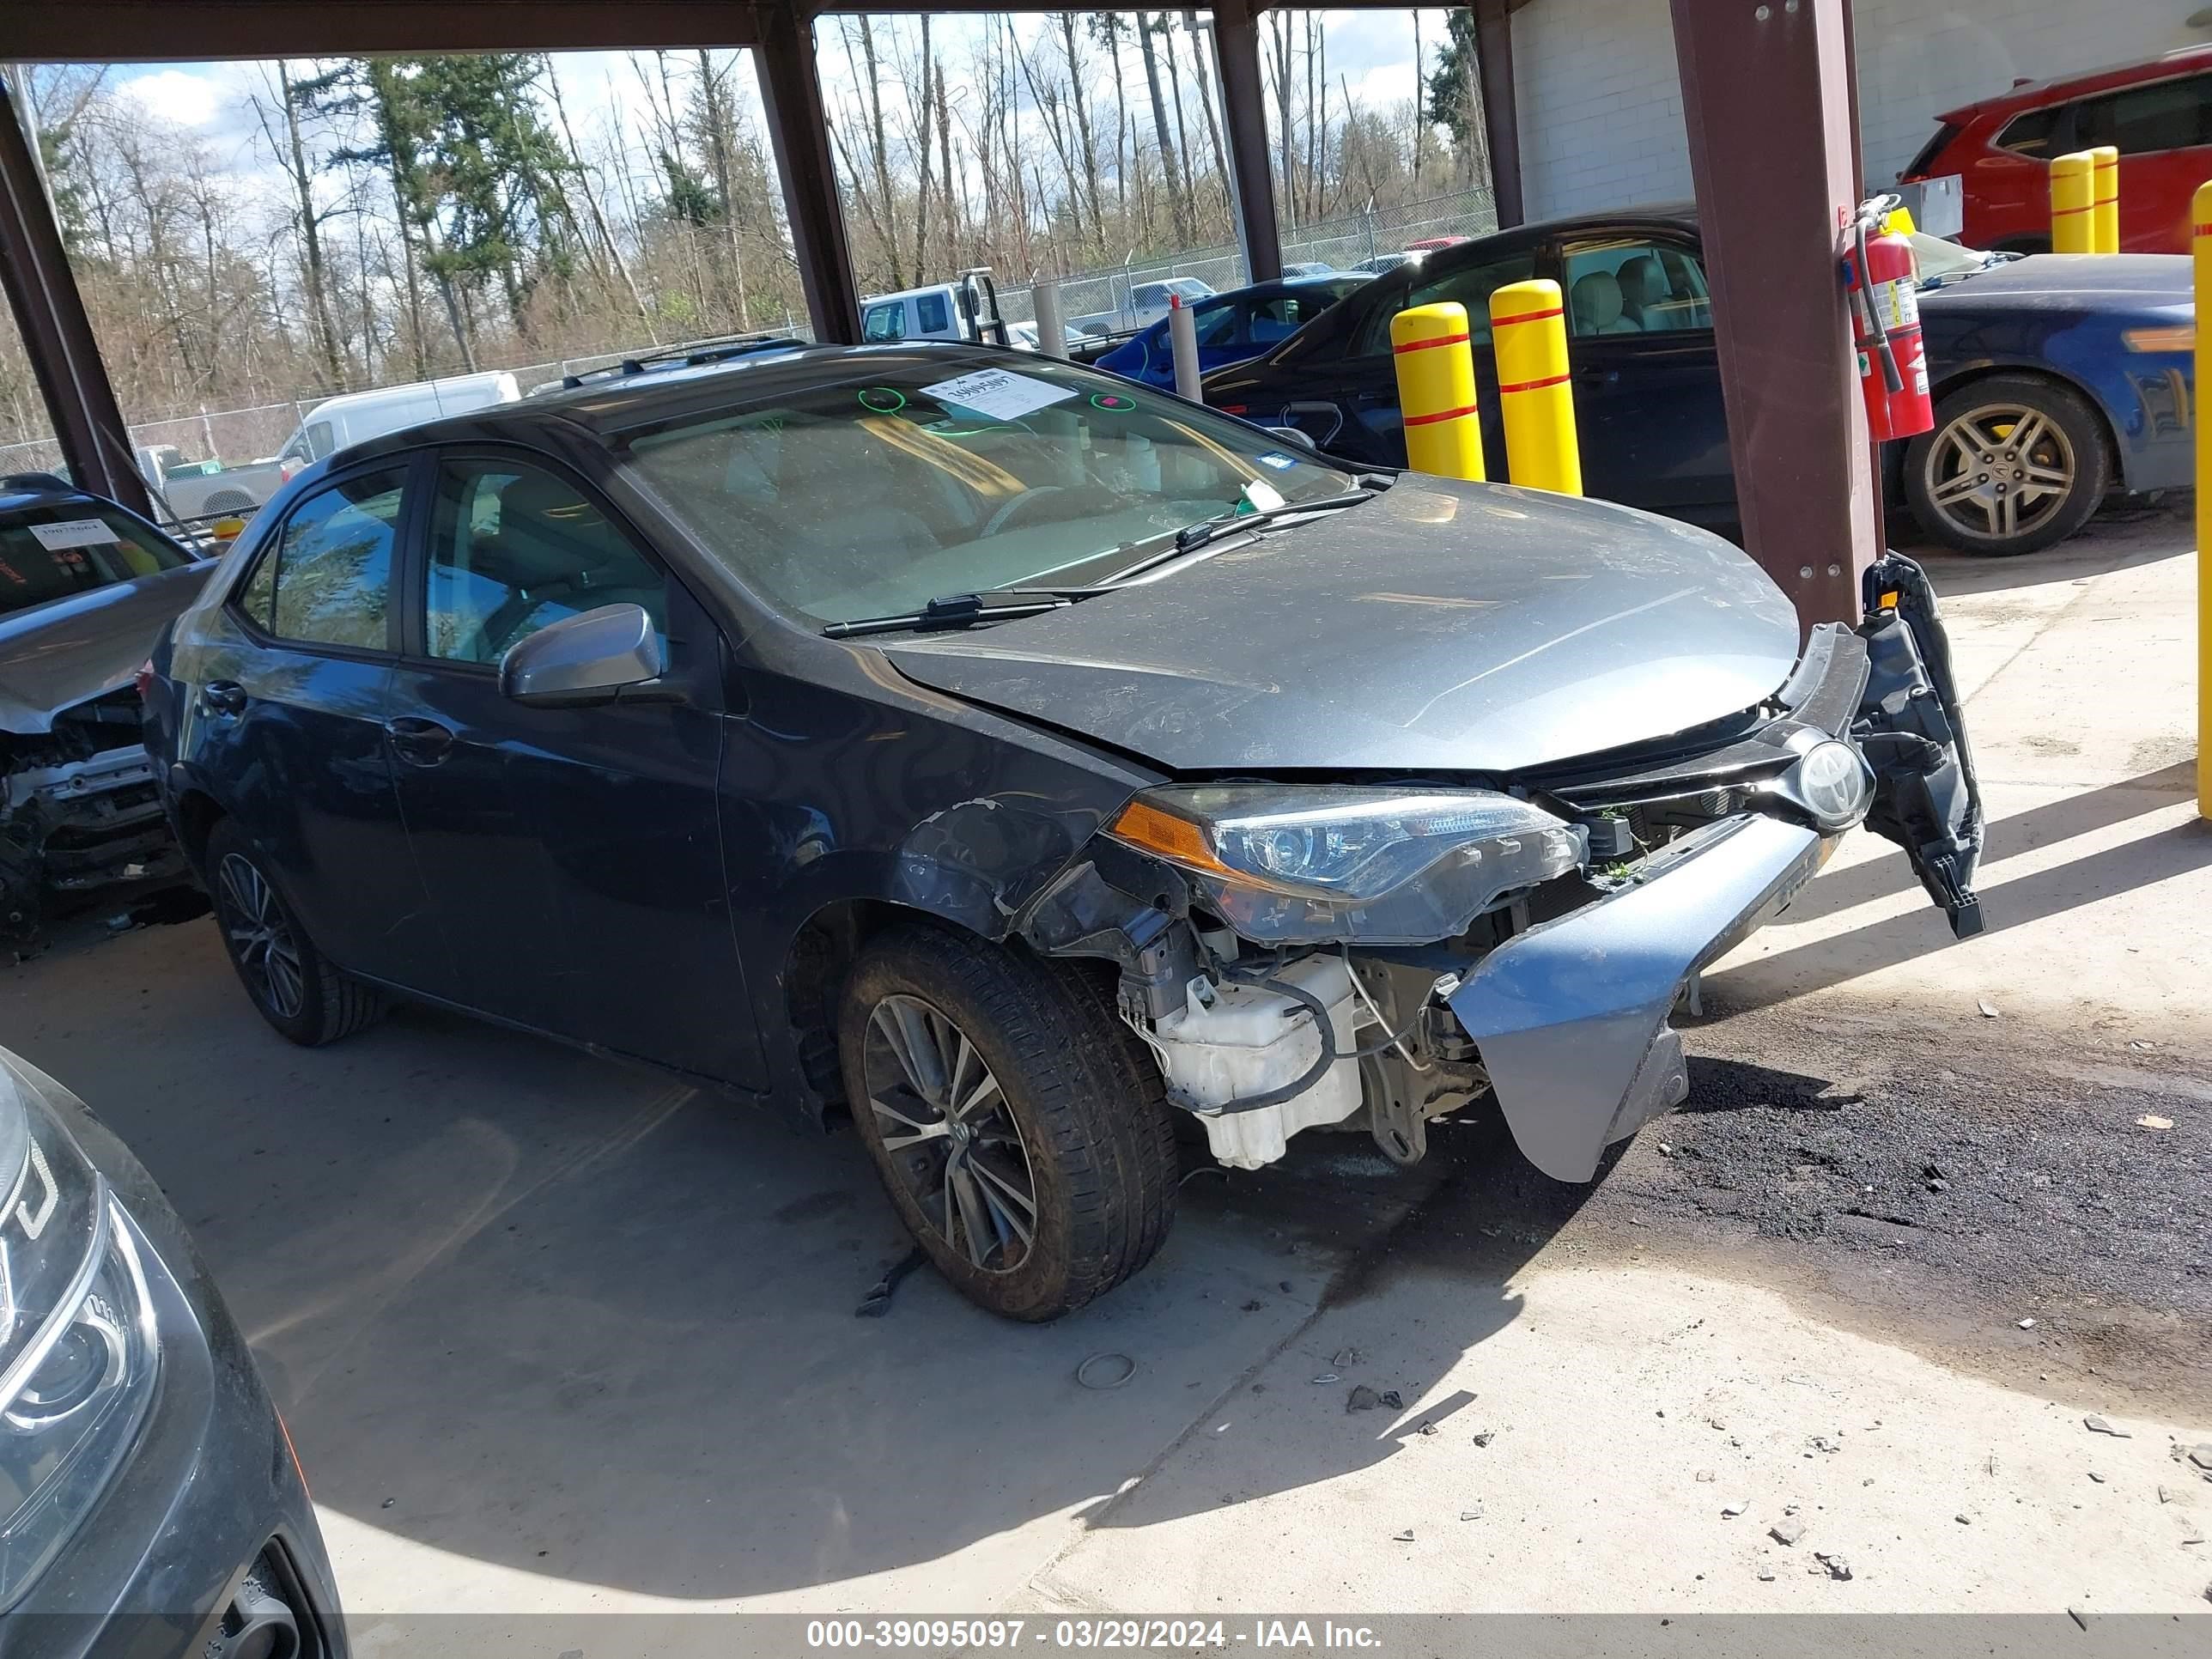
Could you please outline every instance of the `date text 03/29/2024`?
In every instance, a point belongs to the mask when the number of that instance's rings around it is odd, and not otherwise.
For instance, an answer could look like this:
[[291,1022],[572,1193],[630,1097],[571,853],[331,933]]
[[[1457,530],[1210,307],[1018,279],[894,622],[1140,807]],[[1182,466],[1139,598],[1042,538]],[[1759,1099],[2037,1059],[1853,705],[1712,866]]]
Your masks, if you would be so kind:
[[925,1650],[983,1649],[1013,1650],[1036,1644],[1057,1650],[1221,1650],[1240,1647],[1267,1650],[1376,1650],[1382,1637],[1370,1626],[1329,1620],[1075,1617],[1051,1620],[1017,1618],[842,1619],[809,1620],[805,1639],[809,1654],[862,1649]]

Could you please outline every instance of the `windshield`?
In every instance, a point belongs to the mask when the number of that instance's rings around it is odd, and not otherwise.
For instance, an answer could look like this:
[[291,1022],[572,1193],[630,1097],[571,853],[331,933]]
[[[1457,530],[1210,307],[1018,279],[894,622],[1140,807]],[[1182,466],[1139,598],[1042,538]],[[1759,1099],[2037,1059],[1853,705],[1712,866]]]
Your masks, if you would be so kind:
[[191,563],[191,556],[175,544],[118,511],[90,502],[64,502],[17,509],[0,517],[0,614],[10,614],[93,589],[121,583]]
[[629,442],[626,463],[736,575],[780,607],[824,623],[918,611],[935,598],[1042,582],[1092,580],[1114,574],[1137,557],[1132,547],[1203,520],[1279,499],[1291,503],[1342,495],[1355,480],[1293,445],[1113,377],[1046,360],[1005,369],[980,358],[900,356],[850,359],[850,374],[640,435]]

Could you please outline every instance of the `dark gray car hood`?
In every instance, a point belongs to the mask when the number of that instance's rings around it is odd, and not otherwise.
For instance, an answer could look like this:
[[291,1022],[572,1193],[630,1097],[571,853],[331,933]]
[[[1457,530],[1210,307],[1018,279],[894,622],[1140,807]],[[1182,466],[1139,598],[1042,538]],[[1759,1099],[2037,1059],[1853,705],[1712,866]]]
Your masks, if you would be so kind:
[[1778,689],[1796,658],[1798,624],[1785,597],[1742,552],[1706,532],[1599,501],[1408,475],[1377,499],[1172,569],[1163,578],[1036,617],[955,635],[924,635],[887,647],[900,672],[931,687],[1093,738],[1176,771],[1378,769],[1504,773],[1659,738],[1751,708]]
[[216,566],[203,562],[89,591],[0,618],[0,730],[26,734],[48,732],[58,712],[128,684],[149,654],[161,628],[191,604]]

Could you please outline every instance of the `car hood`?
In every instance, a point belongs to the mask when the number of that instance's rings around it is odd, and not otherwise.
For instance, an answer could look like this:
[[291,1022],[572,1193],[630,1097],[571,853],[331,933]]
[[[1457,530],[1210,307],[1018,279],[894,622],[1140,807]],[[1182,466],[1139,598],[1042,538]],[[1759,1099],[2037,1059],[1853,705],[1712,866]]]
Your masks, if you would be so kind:
[[1608,502],[1410,475],[1374,500],[1169,569],[1162,578],[1040,616],[956,636],[925,635],[887,647],[897,669],[923,684],[1096,739],[1176,772],[1367,769],[1504,773],[1664,737],[1752,708],[1778,689],[1797,655],[1798,624],[1785,597],[1744,553],[1707,532]]
[[149,655],[163,625],[181,613],[198,593],[216,564],[204,562],[92,590],[0,618],[0,730],[27,734],[48,732],[59,712],[128,684]]
[[2187,256],[2160,254],[2118,255],[2042,254],[2004,263],[1920,295],[1924,309],[1969,309],[1990,301],[2007,305],[2047,305],[2075,309],[2101,309],[2115,304],[2129,308],[2187,303],[2192,300],[2191,261]]

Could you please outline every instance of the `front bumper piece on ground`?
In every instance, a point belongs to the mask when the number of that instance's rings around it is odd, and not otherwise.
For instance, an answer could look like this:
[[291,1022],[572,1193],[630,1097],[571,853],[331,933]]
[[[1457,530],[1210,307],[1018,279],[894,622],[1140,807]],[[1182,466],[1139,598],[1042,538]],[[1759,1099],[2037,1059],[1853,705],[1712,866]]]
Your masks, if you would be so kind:
[[1643,879],[1516,936],[1490,953],[1447,998],[1453,1012],[1478,1046],[1502,1110],[1522,1152],[1542,1172],[1563,1182],[1591,1180],[1606,1147],[1680,1103],[1687,1094],[1686,1063],[1668,1015],[1690,975],[1777,914],[1820,867],[1834,839],[1778,818],[1741,815],[1701,830],[1655,856]]

